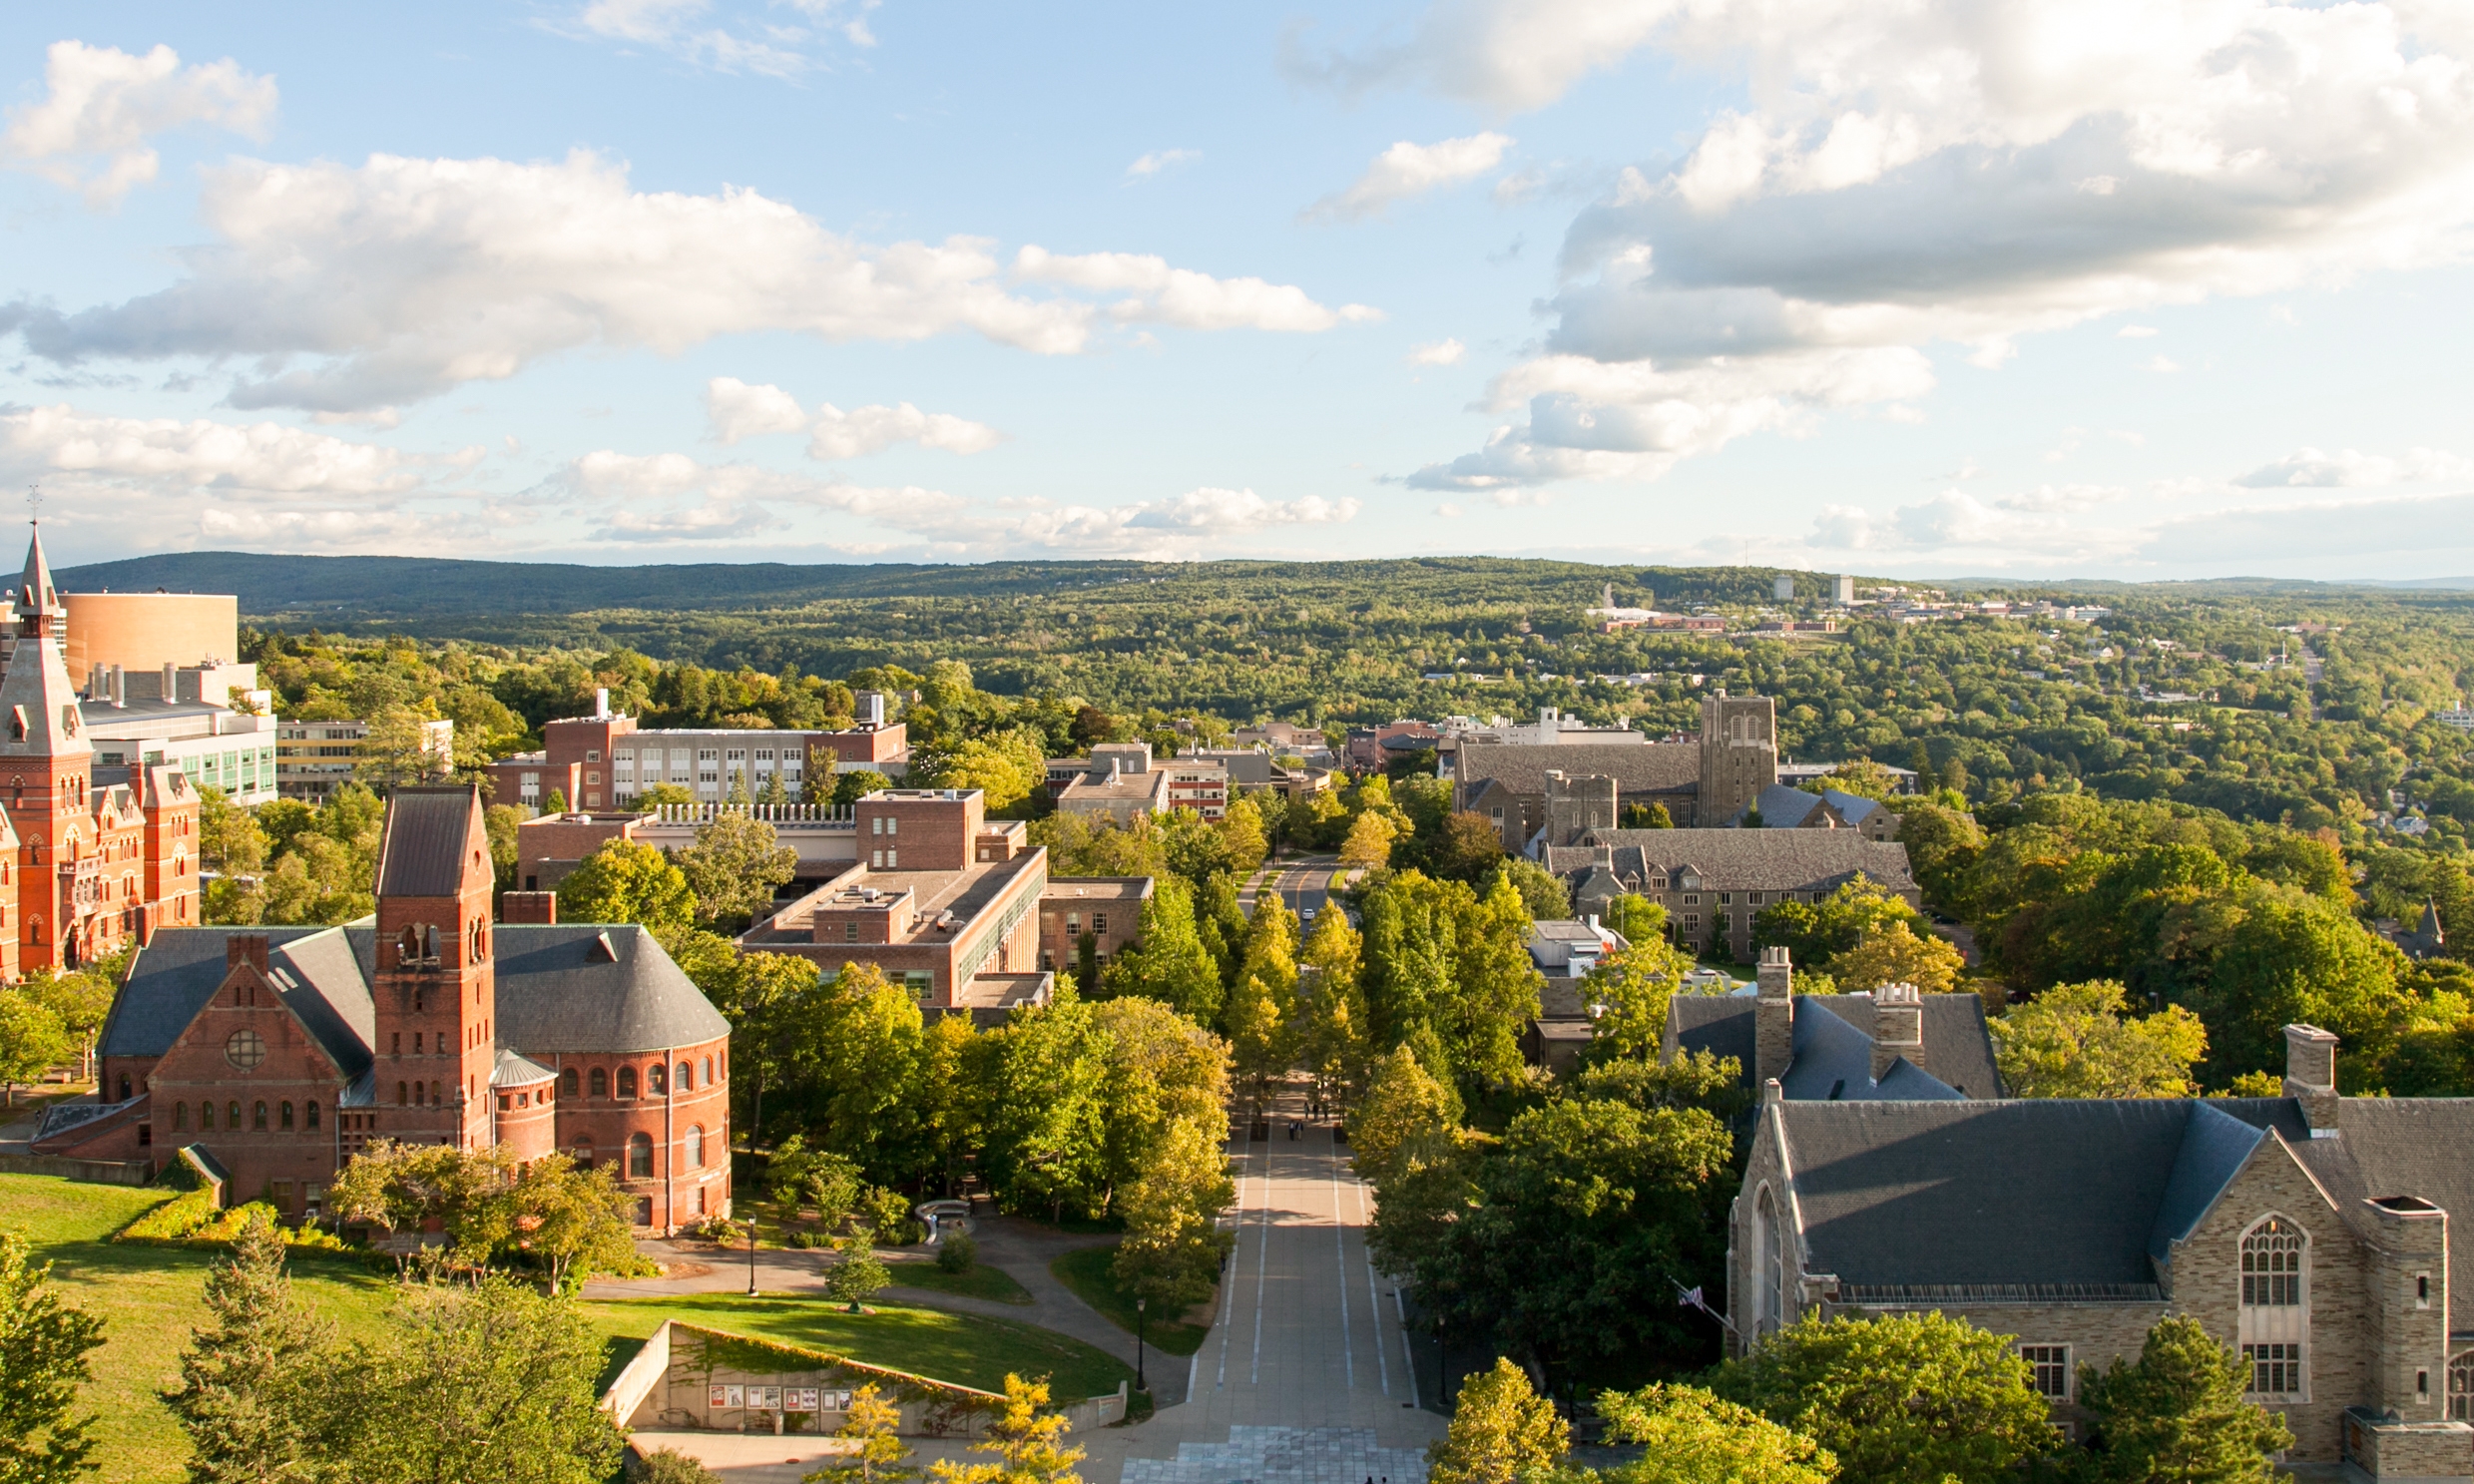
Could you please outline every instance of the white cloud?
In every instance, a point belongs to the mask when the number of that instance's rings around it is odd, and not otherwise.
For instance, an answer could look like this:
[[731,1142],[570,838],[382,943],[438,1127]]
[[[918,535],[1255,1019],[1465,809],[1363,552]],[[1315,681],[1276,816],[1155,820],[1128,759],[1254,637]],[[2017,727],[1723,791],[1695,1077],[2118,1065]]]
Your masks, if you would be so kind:
[[827,402],[810,415],[787,393],[772,385],[751,385],[728,376],[710,380],[706,397],[708,416],[718,440],[731,445],[747,436],[804,431],[811,433],[808,456],[821,460],[859,457],[905,442],[966,455],[984,451],[1004,441],[1004,434],[991,426],[948,414],[923,412],[911,404],[861,406],[847,412]]
[[1174,168],[1202,159],[1202,152],[1198,150],[1171,149],[1147,153],[1137,159],[1127,168],[1126,175],[1129,179],[1139,179],[1151,177]]
[[61,403],[0,414],[0,452],[17,468],[89,476],[170,494],[202,490],[274,495],[386,495],[406,492],[421,484],[420,460],[385,446],[351,441],[267,422],[240,426],[207,420],[145,419],[88,414]]
[[72,189],[81,190],[92,208],[111,205],[134,186],[156,179],[161,162],[149,139],[191,125],[206,125],[260,138],[276,109],[277,91],[272,78],[245,73],[232,59],[184,67],[171,47],[159,45],[143,56],[65,39],[48,48],[45,99],[9,110],[9,128],[0,138],[0,156]]
[[1505,135],[1489,132],[1422,146],[1409,141],[1396,142],[1375,159],[1361,178],[1345,191],[1321,199],[1300,214],[1305,220],[1330,219],[1353,221],[1383,213],[1391,204],[1479,176],[1495,168],[1514,141]]
[[2117,331],[2117,336],[2123,338],[2140,338],[2153,337],[2161,332],[2154,326],[2132,324],[2124,326]]
[[2474,479],[2474,460],[2442,451],[2416,448],[2401,458],[2364,454],[2350,448],[2332,455],[2304,446],[2286,457],[2238,476],[2233,483],[2245,488],[2355,488]]
[[2167,356],[2160,354],[2141,364],[2143,368],[2155,373],[2166,374],[2176,373],[2184,369],[2181,364]]
[[1012,271],[1021,280],[1065,284],[1098,292],[1122,292],[1129,295],[1105,307],[1108,317],[1121,322],[1158,322],[1191,329],[1254,328],[1271,331],[1318,332],[1343,323],[1380,319],[1380,312],[1362,304],[1345,304],[1336,311],[1319,304],[1294,285],[1271,284],[1257,277],[1216,278],[1194,270],[1175,268],[1160,256],[1111,252],[1056,254],[1028,245],[1017,252]]
[[569,18],[551,25],[552,30],[651,48],[714,71],[791,79],[830,64],[830,56],[816,45],[834,38],[861,50],[876,44],[866,19],[879,0],[785,0],[807,24],[779,24],[763,18],[725,17],[712,21],[713,0],[594,0]]
[[[1568,232],[1548,355],[1657,366],[1669,376],[1722,365],[1738,377],[1764,361],[1956,343],[1989,368],[2017,354],[2021,338],[2112,314],[2338,281],[2353,273],[2453,259],[2474,223],[2474,28],[2409,0],[2327,6],[2236,0],[2164,8],[2138,0],[1929,1],[1891,8],[1849,0],[1436,0],[1409,41],[1325,69],[1340,80],[1400,77],[1501,107],[1532,107],[1624,48],[1652,44],[1685,63],[1740,73],[1749,100],[1714,119],[1672,168],[1633,169]],[[1656,463],[1598,460],[1586,470],[1643,478]],[[1734,405],[1724,398],[1704,411],[1721,424]]]
[[1431,366],[1447,366],[1459,363],[1465,356],[1465,347],[1457,338],[1446,338],[1442,340],[1413,346],[1406,358],[1409,364]]
[[1086,350],[1098,320],[1149,320],[1192,327],[1319,330],[1373,311],[1323,308],[1295,286],[1212,277],[1142,255],[1051,256],[1028,247],[1016,260],[1023,277],[1120,292],[1104,310],[1063,293],[1021,294],[1005,282],[991,243],[973,237],[875,247],[835,233],[787,205],[738,187],[713,196],[633,191],[626,168],[581,151],[555,164],[372,157],[361,167],[237,162],[209,176],[202,209],[217,242],[186,253],[192,275],[155,294],[67,314],[23,302],[0,309],[0,330],[17,328],[35,354],[66,364],[91,358],[249,357],[254,371],[231,391],[233,406],[347,411],[414,401],[469,380],[507,378],[540,357],[593,345],[675,351],[720,334],[786,328],[830,340],[910,341],[962,329],[1041,354]]

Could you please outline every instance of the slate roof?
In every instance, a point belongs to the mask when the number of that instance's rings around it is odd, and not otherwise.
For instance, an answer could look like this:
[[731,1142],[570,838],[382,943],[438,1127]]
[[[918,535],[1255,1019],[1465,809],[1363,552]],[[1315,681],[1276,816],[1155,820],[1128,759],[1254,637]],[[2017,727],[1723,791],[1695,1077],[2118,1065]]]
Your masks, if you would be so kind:
[[1752,806],[1760,814],[1761,828],[1801,828],[1808,816],[1825,802],[1836,810],[1841,820],[1848,825],[1859,825],[1884,806],[1877,801],[1832,788],[1816,794],[1783,784],[1771,784],[1761,790]]
[[[1911,1067],[1874,1085],[1870,1072],[1873,1002],[1868,995],[1796,996],[1791,1064],[1780,1090],[1790,1100],[1856,1100],[1877,1098],[1980,1099],[2000,1097],[2001,1087],[1980,998],[1965,993],[1923,996],[1924,1068]],[[1738,1059],[1746,1087],[1752,1083],[1754,1053],[1754,996],[1678,995],[1669,1002],[1681,1050]]]
[[530,1087],[555,1080],[558,1073],[502,1046],[498,1049],[490,1082],[492,1088]]
[[461,891],[468,840],[480,827],[475,816],[479,808],[477,787],[463,786],[451,788],[398,788],[389,795],[376,884],[377,896],[453,897]]
[[1546,772],[1616,777],[1620,792],[1698,792],[1701,750],[1695,743],[1468,743],[1459,747],[1454,777],[1473,796],[1477,783],[1493,778],[1517,794],[1544,795]]
[[2451,1333],[2474,1333],[2474,1238],[2461,1235],[2461,1224],[2474,1222],[2474,1159],[2467,1154],[2474,1135],[2474,1099],[2345,1098],[2338,1105],[2338,1140],[2309,1140],[2297,1145],[2307,1169],[2317,1176],[2349,1220],[2369,1229],[2368,1218],[2358,1209],[2361,1199],[2416,1195],[2445,1209],[2451,1215],[2449,1288]]
[[240,934],[262,935],[269,940],[268,975],[278,994],[348,1078],[368,1066],[375,1013],[365,979],[343,951],[341,929],[312,927],[264,928],[164,928],[136,953],[99,1038],[99,1054],[106,1057],[159,1057],[167,1053],[224,981],[228,970],[228,940]]
[[[634,925],[501,925],[496,930],[499,1037],[528,1053],[634,1053],[713,1041],[729,1034],[729,1023],[644,928]],[[597,940],[606,938],[616,961],[598,955]]]
[[1859,872],[1882,886],[1902,892],[1916,887],[1905,846],[1895,841],[1870,841],[1854,830],[1681,829],[1594,830],[1583,845],[1545,847],[1545,867],[1559,876],[1575,877],[1601,865],[1634,890],[1654,872],[1675,873],[1691,867],[1702,877],[1704,890],[1826,890]]
[[1780,1085],[1784,1097],[1796,1100],[1860,1101],[1877,1099],[1958,1100],[1965,1096],[1902,1058],[1894,1061],[1876,1084],[1871,1069],[1874,1041],[1868,1029],[1859,1029],[1816,997],[1799,997],[1793,1024],[1792,1058]]

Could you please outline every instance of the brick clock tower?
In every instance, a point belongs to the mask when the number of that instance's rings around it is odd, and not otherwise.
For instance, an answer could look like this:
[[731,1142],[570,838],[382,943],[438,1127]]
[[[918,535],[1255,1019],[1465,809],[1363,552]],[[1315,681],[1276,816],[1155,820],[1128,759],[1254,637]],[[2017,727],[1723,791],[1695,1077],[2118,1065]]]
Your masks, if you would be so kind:
[[21,971],[75,966],[106,946],[90,941],[102,904],[104,867],[94,806],[89,796],[93,751],[62,654],[66,619],[36,530],[29,548],[21,585],[9,612],[15,643],[5,680],[0,682],[0,798],[19,841],[13,864],[19,875],[13,924]]
[[497,1058],[491,906],[493,874],[479,793],[471,787],[397,789],[389,798],[378,873],[374,987],[373,1102],[384,1112],[378,1126],[399,1140],[485,1150],[495,1143],[492,1080]]

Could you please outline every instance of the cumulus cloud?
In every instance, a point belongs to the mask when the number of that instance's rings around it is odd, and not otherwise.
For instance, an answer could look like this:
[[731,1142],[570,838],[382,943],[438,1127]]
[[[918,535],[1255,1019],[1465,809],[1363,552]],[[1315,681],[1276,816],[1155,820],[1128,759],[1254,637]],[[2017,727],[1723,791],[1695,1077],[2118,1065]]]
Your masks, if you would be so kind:
[[1465,346],[1457,339],[1448,337],[1442,340],[1413,346],[1406,358],[1409,364],[1431,366],[1447,366],[1459,363],[1465,356]]
[[40,101],[9,110],[9,127],[0,137],[0,157],[83,193],[90,207],[109,207],[133,187],[156,179],[161,161],[149,139],[188,126],[205,125],[259,138],[276,111],[277,91],[272,78],[245,73],[232,59],[184,67],[171,47],[159,45],[143,56],[65,39],[48,48],[46,70],[47,95]]
[[265,422],[240,426],[203,419],[144,419],[91,414],[58,404],[0,413],[0,454],[19,468],[114,480],[167,494],[201,490],[273,495],[378,495],[403,493],[422,483],[421,460],[389,448]]
[[1501,114],[1533,109],[1552,102],[1588,73],[1617,65],[1631,52],[1661,32],[1683,7],[1675,0],[1437,0],[1407,36],[1375,38],[1354,48],[1313,48],[1308,33],[1293,29],[1282,43],[1280,66],[1294,80],[1352,92],[1387,84],[1418,85]]
[[791,207],[741,188],[711,196],[633,191],[626,168],[581,151],[556,164],[373,156],[361,167],[237,162],[210,175],[201,208],[217,241],[189,252],[190,276],[152,295],[69,313],[21,302],[0,310],[0,330],[15,328],[37,355],[66,365],[92,358],[252,357],[255,369],[233,387],[232,405],[346,412],[419,400],[468,380],[505,378],[545,355],[592,345],[677,351],[718,334],[784,328],[831,340],[907,341],[963,330],[1042,354],[1086,350],[1097,322],[1146,320],[1188,327],[1317,331],[1373,311],[1323,308],[1297,287],[1174,268],[1161,258],[1117,253],[1057,258],[1029,247],[1015,259],[1018,278],[1114,292],[1104,308],[1063,293],[1025,293],[1006,281],[991,243],[973,237],[875,247],[832,232]]
[[2108,0],[2094,14],[2076,0],[1940,1],[1887,9],[1853,0],[1709,0],[1631,5],[1558,0],[1438,0],[1407,42],[1357,53],[1363,77],[1398,75],[1503,108],[1552,98],[1606,49],[1653,45],[1686,63],[1741,71],[1749,103],[1718,114],[1672,165],[1630,170],[1567,233],[1548,352],[1612,363],[1654,362],[1667,372],[1952,342],[1989,368],[2017,354],[2020,338],[2111,314],[2315,283],[2454,257],[2474,217],[2474,34],[2452,11],[2397,2],[2327,7],[2248,0],[2177,8]]
[[861,406],[846,412],[827,402],[810,415],[794,398],[774,385],[751,385],[728,376],[710,380],[705,400],[716,438],[728,445],[761,434],[809,431],[809,456],[821,460],[859,457],[905,442],[966,455],[990,449],[1005,439],[994,427],[949,414],[924,412],[909,403]]
[[2350,449],[2331,455],[2306,446],[2283,458],[2238,476],[2233,483],[2246,488],[2353,488],[2461,480],[2474,476],[2474,460],[2442,451],[2416,448],[2401,458],[2366,454]]
[[1139,179],[1151,177],[1176,167],[1191,163],[1202,158],[1202,151],[1187,149],[1172,149],[1147,153],[1138,158],[1127,168],[1126,175],[1129,179]]
[[1377,157],[1358,181],[1342,192],[1322,198],[1300,214],[1304,220],[1330,219],[1354,221],[1381,214],[1392,204],[1479,176],[1495,168],[1514,141],[1505,135],[1489,132],[1470,137],[1444,140],[1428,146],[1400,140]]

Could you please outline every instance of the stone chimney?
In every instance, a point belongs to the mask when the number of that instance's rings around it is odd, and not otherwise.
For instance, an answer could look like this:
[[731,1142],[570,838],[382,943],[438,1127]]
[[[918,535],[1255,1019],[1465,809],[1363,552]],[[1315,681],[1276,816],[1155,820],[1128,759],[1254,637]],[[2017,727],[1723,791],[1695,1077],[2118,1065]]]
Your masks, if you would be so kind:
[[1755,1066],[1751,1069],[1756,1086],[1768,1084],[1784,1077],[1793,1056],[1793,1001],[1791,991],[1791,963],[1788,949],[1783,946],[1764,947],[1757,969],[1757,995],[1755,1003]]
[[1881,984],[1874,992],[1874,1026],[1871,1064],[1873,1079],[1877,1082],[1888,1073],[1893,1063],[1902,1058],[1923,1071],[1924,1061],[1920,991],[1910,983]]
[[268,970],[269,939],[261,934],[235,935],[227,940],[227,970],[247,964],[262,974]]
[[2375,1337],[2371,1355],[2373,1402],[2409,1422],[2442,1420],[2446,1403],[2445,1376],[2448,1357],[2448,1214],[2431,1202],[2410,1195],[2371,1198],[2362,1203],[2379,1236],[2368,1246],[2369,1269],[2367,1293]]
[[502,924],[541,925],[556,925],[556,891],[511,891],[502,892],[499,919]]
[[2287,1066],[2281,1093],[2300,1102],[2302,1112],[2315,1137],[2334,1137],[2337,1131],[2338,1097],[2336,1090],[2335,1064],[2338,1036],[2307,1024],[2290,1024],[2283,1028],[2287,1046]]

